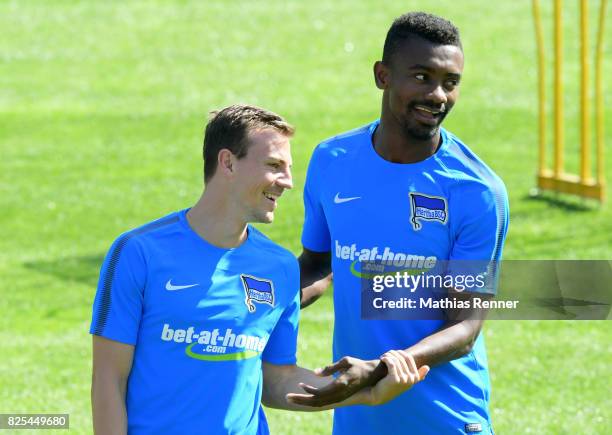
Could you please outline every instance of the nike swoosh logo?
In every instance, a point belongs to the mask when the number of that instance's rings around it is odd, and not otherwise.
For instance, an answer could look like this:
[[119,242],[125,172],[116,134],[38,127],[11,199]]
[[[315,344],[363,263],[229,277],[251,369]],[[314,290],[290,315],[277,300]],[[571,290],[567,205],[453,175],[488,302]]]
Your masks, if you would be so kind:
[[339,204],[347,202],[358,199],[362,198],[360,197],[354,197],[340,198],[339,195],[339,191],[334,198],[334,203]]
[[171,282],[171,278],[166,284],[165,288],[169,291],[175,291],[189,288],[194,287],[199,285],[200,284],[180,285],[172,285]]

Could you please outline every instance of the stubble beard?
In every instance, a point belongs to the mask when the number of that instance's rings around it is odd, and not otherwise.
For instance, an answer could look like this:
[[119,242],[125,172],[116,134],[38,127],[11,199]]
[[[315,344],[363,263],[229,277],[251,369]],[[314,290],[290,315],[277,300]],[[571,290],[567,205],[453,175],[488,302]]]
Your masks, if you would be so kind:
[[443,121],[448,113],[448,112],[444,112],[436,126],[433,127],[420,125],[417,120],[409,119],[404,119],[402,123],[402,129],[405,136],[410,139],[415,139],[419,141],[423,141],[430,140],[438,134],[441,125]]
[[438,132],[440,127],[439,125],[432,128],[412,126],[405,122],[402,127],[405,136],[410,139],[415,139],[419,141],[423,141],[432,139]]

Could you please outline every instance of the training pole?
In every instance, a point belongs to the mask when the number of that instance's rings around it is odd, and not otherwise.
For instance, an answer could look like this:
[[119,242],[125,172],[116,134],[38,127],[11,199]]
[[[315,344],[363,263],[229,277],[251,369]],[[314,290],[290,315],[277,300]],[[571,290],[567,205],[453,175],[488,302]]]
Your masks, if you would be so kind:
[[538,76],[539,120],[539,152],[538,173],[541,177],[545,174],[546,168],[546,92],[545,67],[546,60],[545,55],[543,35],[541,23],[540,5],[538,0],[533,0],[533,12],[535,27],[537,52],[538,56]]
[[595,73],[594,97],[595,101],[595,119],[594,125],[596,161],[596,174],[593,178],[592,165],[592,96],[590,86],[591,65],[589,61],[589,0],[579,0],[580,73],[579,77],[580,87],[580,149],[578,174],[566,173],[564,169],[565,128],[564,121],[564,84],[563,69],[564,57],[563,0],[553,0],[553,81],[552,140],[553,144],[552,169],[547,166],[547,158],[546,68],[546,53],[542,28],[542,20],[539,0],[532,0],[538,62],[539,155],[537,181],[537,192],[544,190],[575,195],[598,200],[603,203],[605,196],[604,141],[603,63],[605,23],[607,0],[600,0],[599,15],[594,65]]
[[605,198],[605,184],[604,161],[604,110],[602,76],[603,40],[605,29],[605,21],[607,0],[601,0],[599,16],[599,21],[595,60],[595,103],[596,117],[595,121],[596,127],[596,146],[597,168],[597,184],[601,186],[601,197]]

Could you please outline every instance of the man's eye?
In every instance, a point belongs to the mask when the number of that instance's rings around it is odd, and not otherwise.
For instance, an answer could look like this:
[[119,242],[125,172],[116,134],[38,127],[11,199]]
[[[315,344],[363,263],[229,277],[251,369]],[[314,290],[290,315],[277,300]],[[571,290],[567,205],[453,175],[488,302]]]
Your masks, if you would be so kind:
[[415,74],[415,76],[414,76],[416,80],[422,81],[426,80],[426,78],[425,74],[419,73],[420,74]]
[[446,82],[446,86],[450,88],[454,88],[454,87],[458,86],[459,83],[458,80],[454,79],[453,80],[449,80]]
[[277,169],[281,167],[280,163],[275,163],[273,162],[268,164],[269,166],[275,169]]

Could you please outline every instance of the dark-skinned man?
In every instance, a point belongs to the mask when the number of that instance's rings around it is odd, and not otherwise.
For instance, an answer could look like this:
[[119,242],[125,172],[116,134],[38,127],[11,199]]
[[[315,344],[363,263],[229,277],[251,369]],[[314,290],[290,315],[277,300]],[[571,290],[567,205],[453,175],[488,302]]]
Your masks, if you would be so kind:
[[426,320],[367,320],[362,318],[360,296],[362,272],[359,267],[366,261],[400,265],[407,259],[420,258],[435,262],[475,260],[494,262],[500,259],[508,223],[507,195],[503,183],[464,143],[440,126],[457,100],[464,61],[463,50],[457,28],[447,20],[426,13],[408,13],[395,20],[386,37],[382,60],[374,64],[375,85],[383,91],[380,120],[324,141],[315,149],[309,166],[304,194],[305,220],[302,237],[303,251],[300,257],[303,308],[314,302],[330,284],[333,270],[335,318],[333,352],[336,363],[323,369],[322,375],[337,373],[336,381],[325,387],[304,386],[305,394],[290,394],[289,400],[303,405],[324,406],[343,399],[355,391],[372,385],[385,376],[388,367],[378,358],[390,350],[401,350],[420,366],[432,367],[427,379],[412,388],[408,385],[387,403],[379,406],[356,406],[339,409],[334,412],[334,435],[406,433],[414,434],[493,433],[488,408],[490,389],[482,330],[483,316],[459,315],[446,309],[444,318]]

